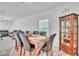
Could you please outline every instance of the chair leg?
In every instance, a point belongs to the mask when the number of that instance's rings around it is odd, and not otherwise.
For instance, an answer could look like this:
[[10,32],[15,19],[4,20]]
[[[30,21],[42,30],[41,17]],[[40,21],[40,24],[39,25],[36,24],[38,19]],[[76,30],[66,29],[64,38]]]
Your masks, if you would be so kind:
[[22,47],[22,51],[21,56],[24,56],[25,55],[25,51]]
[[1,35],[1,39],[2,41],[2,37]]
[[18,51],[19,52],[17,52],[20,57],[21,55],[21,50],[22,50],[20,46],[19,45]]
[[51,56],[53,56],[52,50],[50,51],[46,51],[46,55],[47,57],[50,52]]
[[48,51],[46,51],[46,56],[48,56]]
[[[15,39],[15,49],[17,49],[17,43]],[[13,39],[13,38],[12,37],[12,39]]]
[[38,55],[40,55],[42,53],[39,51]]
[[51,56],[53,56],[53,51],[51,49]]
[[18,53],[18,47],[19,49],[16,39],[15,42],[15,48]]
[[31,51],[29,51],[30,53],[30,57],[31,55]]
[[20,47],[20,57],[22,54],[22,47]]
[[22,56],[25,56],[25,49],[22,49]]
[[24,50],[24,57],[25,55],[25,48]]
[[19,45],[17,43],[16,46],[17,44],[16,49],[18,53],[19,47]]
[[16,46],[16,53],[19,54],[18,51],[19,53],[19,47],[17,43]]

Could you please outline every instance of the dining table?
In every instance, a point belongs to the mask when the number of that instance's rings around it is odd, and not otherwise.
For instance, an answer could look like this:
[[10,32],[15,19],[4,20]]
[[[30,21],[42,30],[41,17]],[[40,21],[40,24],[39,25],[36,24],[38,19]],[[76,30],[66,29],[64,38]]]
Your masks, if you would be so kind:
[[35,55],[38,56],[40,52],[40,51],[44,45],[48,42],[49,38],[48,36],[36,35],[31,35],[33,36],[28,36],[29,40],[31,44],[35,45]]
[[[47,43],[49,40],[49,36],[37,35],[30,35],[32,36],[28,36],[28,37],[30,44],[31,44],[35,46],[35,53],[34,51],[35,56],[38,56],[42,48],[46,43],[47,45]],[[16,45],[18,45],[16,41],[15,39],[15,42],[15,48],[17,52],[18,50],[18,46]],[[15,38],[14,36],[13,38],[14,40]],[[26,34],[26,36],[27,36],[27,35]]]

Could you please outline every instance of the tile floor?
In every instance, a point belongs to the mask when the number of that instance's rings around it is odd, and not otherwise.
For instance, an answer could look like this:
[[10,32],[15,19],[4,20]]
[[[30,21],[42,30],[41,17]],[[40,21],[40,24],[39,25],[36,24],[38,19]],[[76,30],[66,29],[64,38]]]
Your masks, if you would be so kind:
[[[3,40],[0,40],[0,56],[16,56],[16,53],[14,48],[11,47],[13,47],[11,38],[7,37],[8,38],[3,38]],[[56,56],[69,56],[69,55],[62,51],[59,51],[56,49],[53,50],[53,55]],[[41,52],[40,56],[45,56],[45,52]],[[34,52],[32,52],[32,55],[34,55]],[[28,54],[28,53],[27,52],[27,54]]]

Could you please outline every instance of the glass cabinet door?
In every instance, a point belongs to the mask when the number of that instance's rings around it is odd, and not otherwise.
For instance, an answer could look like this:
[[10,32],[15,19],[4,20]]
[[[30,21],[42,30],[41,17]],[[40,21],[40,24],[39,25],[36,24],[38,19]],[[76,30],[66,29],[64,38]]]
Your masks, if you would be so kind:
[[78,47],[77,46],[77,20],[76,19],[72,20],[74,21],[73,25],[74,23],[74,31],[73,35],[74,41],[73,40],[74,44],[74,48]]
[[71,24],[71,20],[68,16],[67,18],[66,21],[66,45],[70,47],[70,32]]
[[62,18],[61,23],[61,43],[64,44],[65,44],[65,34],[66,24],[65,26],[66,22],[64,18]]

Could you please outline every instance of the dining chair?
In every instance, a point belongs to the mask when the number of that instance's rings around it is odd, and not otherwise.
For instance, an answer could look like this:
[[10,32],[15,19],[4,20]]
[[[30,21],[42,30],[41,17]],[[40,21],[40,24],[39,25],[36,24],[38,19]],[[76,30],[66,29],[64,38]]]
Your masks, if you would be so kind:
[[41,35],[46,36],[46,32],[42,31],[38,33]]
[[14,30],[13,33],[19,34],[20,33],[24,31],[20,30]]
[[16,32],[12,33],[14,34],[15,42],[16,40],[15,45],[15,49],[16,49],[18,54],[21,55],[21,51],[23,46],[23,43],[21,39],[20,38],[19,34]]
[[29,51],[31,57],[31,52],[32,50],[30,44],[28,37],[27,35],[26,37],[24,33],[20,33],[19,35],[23,43],[23,48],[24,50],[23,55],[25,55],[25,50],[28,51]]
[[51,52],[51,57],[53,55],[52,50],[52,45],[54,41],[54,39],[56,35],[56,33],[52,35],[50,35],[48,43],[44,46],[43,45],[42,51],[45,51],[47,56],[48,56],[48,52]]
[[26,35],[27,34],[31,31],[26,31]]
[[2,35],[3,37],[7,37],[9,35],[9,31],[7,30],[2,30]]
[[34,36],[35,35],[38,35],[39,33],[39,31],[33,31]]
[[[30,31],[26,31],[26,35],[29,36],[30,36],[30,33],[32,36],[32,32]],[[30,44],[31,46],[31,48],[35,48],[36,47],[32,44]]]
[[12,38],[13,38],[14,34],[13,36],[13,32],[9,32],[9,37]]
[[0,29],[0,40],[2,40],[2,31]]
[[14,36],[17,41],[18,44],[20,44],[18,45],[22,47],[23,46],[22,39],[21,41],[20,37],[18,33],[14,33]]

